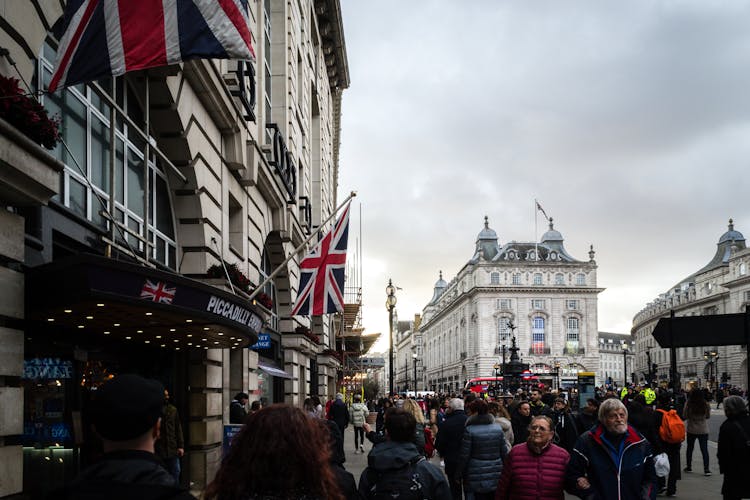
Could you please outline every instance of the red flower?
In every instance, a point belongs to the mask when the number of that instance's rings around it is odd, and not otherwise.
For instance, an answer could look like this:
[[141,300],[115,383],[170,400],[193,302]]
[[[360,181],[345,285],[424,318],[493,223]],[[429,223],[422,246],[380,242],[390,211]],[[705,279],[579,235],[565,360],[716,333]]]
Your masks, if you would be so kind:
[[36,99],[24,94],[17,79],[0,75],[0,117],[8,122],[32,140],[48,149],[53,149],[61,139],[59,132],[60,116],[49,117],[47,111]]

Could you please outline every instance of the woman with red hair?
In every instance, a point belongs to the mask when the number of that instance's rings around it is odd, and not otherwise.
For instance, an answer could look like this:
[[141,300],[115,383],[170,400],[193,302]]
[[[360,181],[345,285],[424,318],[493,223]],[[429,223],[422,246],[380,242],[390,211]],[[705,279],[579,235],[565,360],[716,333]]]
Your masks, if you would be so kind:
[[230,500],[343,500],[329,463],[331,451],[328,432],[314,419],[307,416],[301,409],[282,404],[275,404],[259,411],[246,419],[244,427],[233,441],[230,449],[215,477],[205,490],[205,499]]

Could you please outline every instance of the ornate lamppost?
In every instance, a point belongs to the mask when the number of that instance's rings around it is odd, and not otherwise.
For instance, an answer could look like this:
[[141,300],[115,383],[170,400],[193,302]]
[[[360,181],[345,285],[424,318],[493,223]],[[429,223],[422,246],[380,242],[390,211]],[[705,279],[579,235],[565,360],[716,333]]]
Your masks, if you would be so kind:
[[386,300],[386,308],[389,314],[389,395],[393,396],[394,380],[393,351],[393,311],[397,302],[397,299],[395,295],[395,289],[390,278],[388,285],[386,288],[387,299]]

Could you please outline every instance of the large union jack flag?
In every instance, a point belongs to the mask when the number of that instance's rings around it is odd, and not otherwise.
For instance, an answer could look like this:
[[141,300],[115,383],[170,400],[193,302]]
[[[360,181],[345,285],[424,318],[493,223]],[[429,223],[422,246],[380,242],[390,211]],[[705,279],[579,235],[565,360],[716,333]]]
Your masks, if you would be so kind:
[[48,89],[53,93],[58,87],[86,82],[110,75],[117,76],[130,71],[168,65],[191,59],[218,58],[252,60],[254,56],[248,22],[248,0],[68,0],[63,20],[65,28],[58,52],[58,61]]
[[300,269],[301,275],[298,296],[292,310],[292,315],[309,316],[314,316],[343,311],[344,307],[343,293],[345,276],[345,268],[348,239],[349,214],[350,202],[331,230],[325,236],[300,263]]
[[140,294],[140,298],[146,300],[150,300],[157,303],[172,304],[176,291],[176,287],[167,287],[166,283],[162,282],[154,282],[147,279],[143,286]]

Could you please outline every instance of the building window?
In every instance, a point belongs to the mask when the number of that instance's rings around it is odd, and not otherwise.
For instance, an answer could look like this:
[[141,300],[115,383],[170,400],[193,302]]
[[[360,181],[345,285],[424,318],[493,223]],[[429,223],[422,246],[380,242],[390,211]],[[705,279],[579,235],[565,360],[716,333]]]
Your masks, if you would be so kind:
[[519,273],[514,273],[512,276],[512,284],[517,285],[519,285],[521,282],[521,274]]
[[490,282],[492,285],[496,285],[500,284],[500,274],[497,272],[492,272],[490,276]]
[[574,317],[569,317],[567,320],[566,349],[570,354],[574,354],[578,352],[579,346],[579,319]]
[[537,310],[543,310],[545,305],[545,303],[544,299],[532,299],[531,302],[532,309]]
[[[61,174],[61,189],[54,199],[77,215],[90,221],[101,229],[109,230],[111,223],[106,215],[107,209],[122,230],[115,230],[115,241],[123,246],[126,242],[135,252],[142,252],[151,260],[173,269],[177,268],[176,247],[173,213],[166,175],[152,150],[149,156],[147,173],[144,172],[144,151],[146,143],[139,132],[118,116],[115,125],[115,149],[114,192],[112,192],[111,166],[110,118],[112,109],[108,101],[90,86],[79,85],[66,88],[54,94],[44,94],[41,99],[49,114],[61,116],[60,133],[70,149],[71,154],[59,144],[51,153],[67,166]],[[127,111],[129,117],[143,129],[145,125],[137,96],[124,77],[114,79],[103,79],[97,83],[111,96],[114,82],[118,106]],[[51,79],[55,49],[47,42],[39,59],[35,83],[38,88],[47,88]],[[144,212],[148,195],[148,215]],[[126,232],[125,227],[134,233]]]
[[555,285],[564,285],[564,275],[561,273],[556,273],[555,276]]
[[533,317],[532,328],[532,337],[531,352],[534,354],[544,354],[546,345],[545,338],[545,319],[540,316]]
[[586,283],[586,281],[585,274],[581,273],[578,273],[576,276],[576,285],[585,285]]
[[[276,289],[274,280],[270,280],[263,288],[263,293],[265,293],[270,297],[272,302],[271,313],[271,318],[267,325],[276,332],[279,328],[279,320],[277,310]],[[266,280],[274,270],[267,252],[265,249],[261,257],[261,267],[259,270],[259,278],[261,282]]]
[[499,308],[503,310],[510,310],[511,308],[511,300],[509,299],[499,299]]
[[511,334],[511,330],[509,324],[510,319],[506,317],[502,317],[498,319],[498,345],[506,345],[510,339]]
[[542,274],[540,273],[535,273],[533,276],[533,284],[536,285],[542,285]]
[[574,299],[569,299],[571,300],[566,300],[566,308],[569,310],[577,310],[578,308],[578,300]]
[[743,276],[747,273],[747,266],[745,262],[741,262],[739,266],[739,273],[742,277]]

